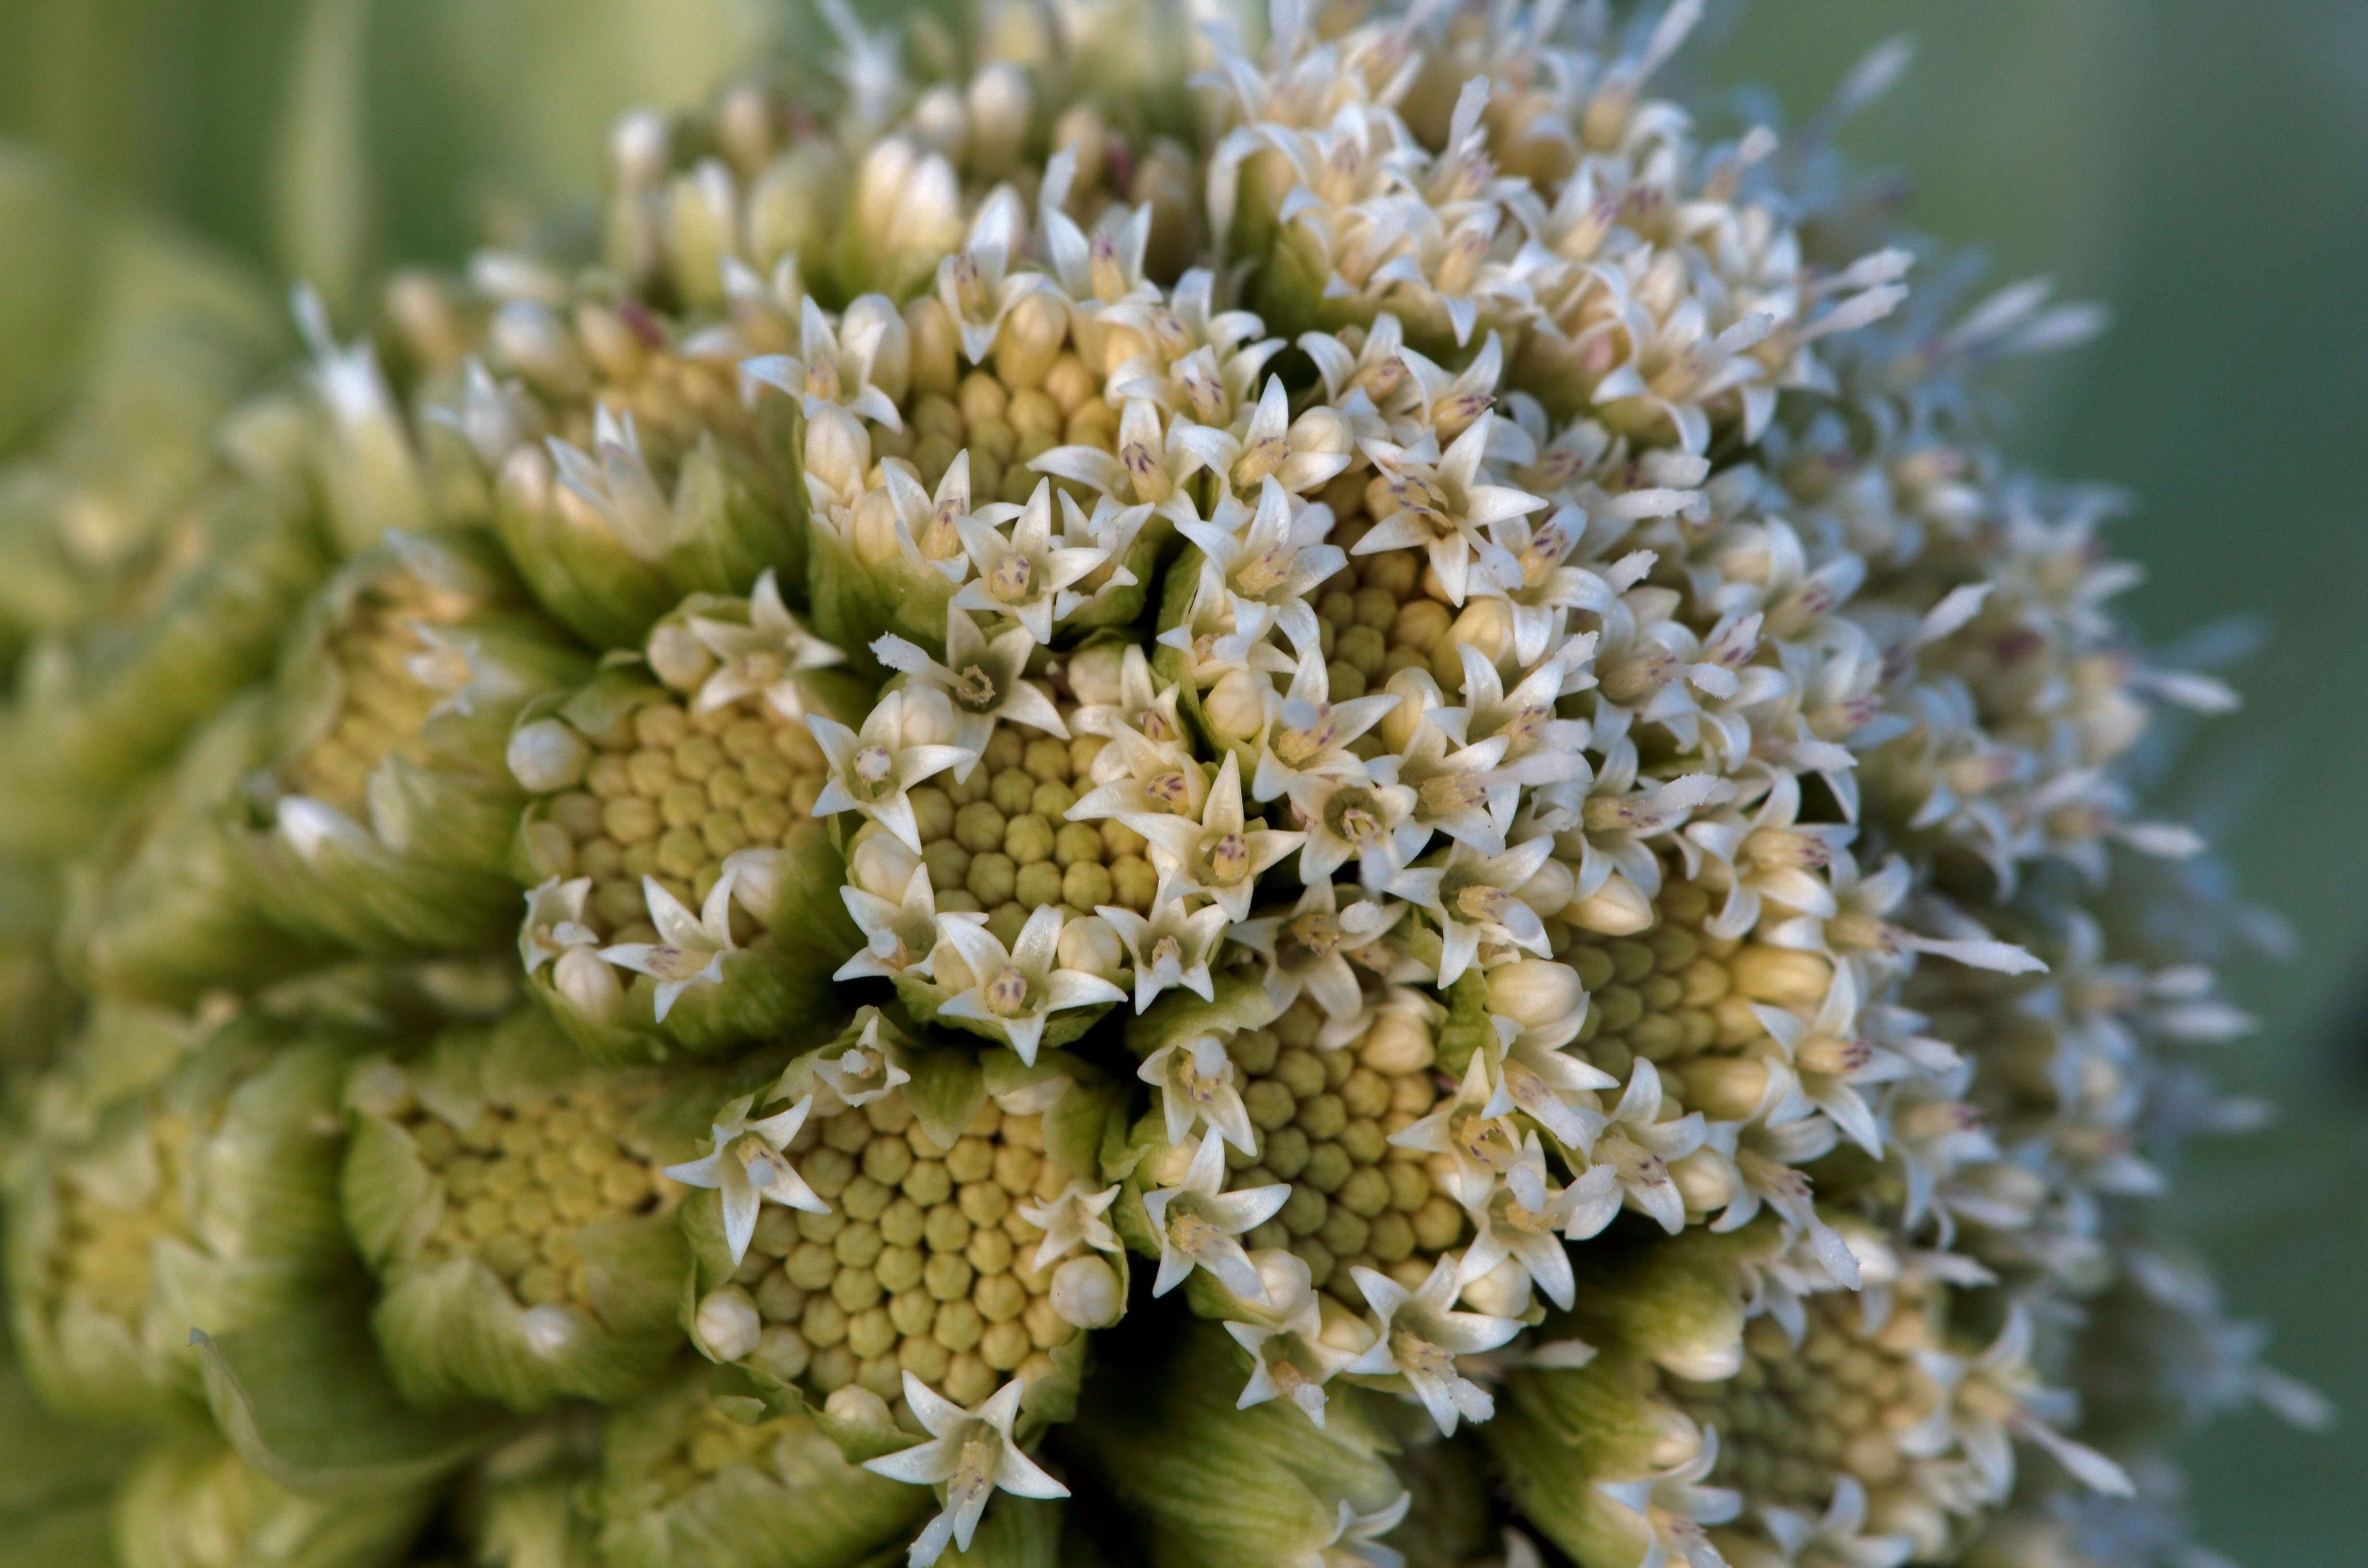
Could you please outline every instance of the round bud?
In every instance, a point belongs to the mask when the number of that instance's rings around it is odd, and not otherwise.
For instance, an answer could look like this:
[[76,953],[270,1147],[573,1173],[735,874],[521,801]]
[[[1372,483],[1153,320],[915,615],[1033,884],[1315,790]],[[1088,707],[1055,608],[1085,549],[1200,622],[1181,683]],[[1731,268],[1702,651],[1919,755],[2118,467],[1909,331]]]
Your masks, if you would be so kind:
[[671,689],[687,692],[697,688],[715,668],[714,658],[687,625],[672,621],[657,627],[647,639],[644,655],[654,673]]
[[521,726],[509,739],[506,760],[513,776],[522,788],[536,793],[552,793],[574,788],[583,778],[590,755],[590,747],[572,727],[555,718],[543,718]]
[[552,967],[552,978],[558,994],[587,1019],[602,1020],[610,1017],[622,1002],[624,993],[614,970],[589,947],[578,946],[563,952]]
[[1651,900],[1623,876],[1616,872],[1593,894],[1572,903],[1561,913],[1563,918],[1577,926],[1601,935],[1618,937],[1633,935],[1651,927],[1656,917]]
[[1121,701],[1126,647],[1114,642],[1103,642],[1080,650],[1068,661],[1067,676],[1072,691],[1082,705],[1110,706]]
[[850,880],[863,891],[882,898],[900,901],[920,859],[892,834],[882,832],[864,836],[848,858]]
[[1486,974],[1488,1009],[1493,1014],[1508,1017],[1527,1028],[1544,1028],[1567,1019],[1586,1004],[1586,991],[1577,972],[1568,965],[1549,960],[1528,959],[1492,969]]
[[693,1322],[694,1334],[701,1347],[717,1361],[735,1361],[757,1350],[764,1327],[755,1301],[745,1290],[735,1285],[712,1291],[700,1301]]
[[1123,946],[1113,927],[1099,915],[1079,916],[1065,923],[1058,944],[1058,963],[1064,969],[1079,971],[1107,979],[1113,977],[1127,962]]
[[1422,1007],[1383,1006],[1378,1012],[1359,1053],[1360,1062],[1377,1073],[1393,1075],[1424,1071],[1435,1061],[1436,1046],[1431,1028]]
[[1055,1271],[1049,1296],[1055,1314],[1075,1326],[1089,1329],[1105,1326],[1116,1321],[1124,1305],[1117,1272],[1101,1256],[1089,1255],[1069,1259]]
[[1719,1152],[1705,1147],[1671,1163],[1670,1175],[1688,1210],[1702,1214],[1725,1208],[1742,1194],[1740,1175],[1733,1162]]
[[522,1315],[521,1325],[526,1346],[535,1355],[550,1358],[562,1354],[576,1338],[581,1324],[575,1313],[564,1306],[546,1304],[529,1309]]
[[825,1411],[832,1419],[851,1425],[890,1428],[895,1423],[885,1401],[877,1393],[858,1384],[850,1383],[833,1392],[825,1402]]
[[1248,669],[1229,669],[1210,691],[1203,707],[1212,729],[1223,739],[1246,741],[1257,735],[1265,721],[1266,679]]
[[1507,1257],[1486,1274],[1465,1285],[1461,1297],[1473,1310],[1493,1316],[1519,1318],[1531,1309],[1531,1278],[1527,1268],[1518,1258]]

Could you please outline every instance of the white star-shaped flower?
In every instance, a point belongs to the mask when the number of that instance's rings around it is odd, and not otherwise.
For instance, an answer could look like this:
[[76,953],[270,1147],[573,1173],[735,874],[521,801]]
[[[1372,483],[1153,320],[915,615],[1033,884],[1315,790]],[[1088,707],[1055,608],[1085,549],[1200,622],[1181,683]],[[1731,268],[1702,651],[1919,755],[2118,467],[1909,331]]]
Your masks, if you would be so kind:
[[793,676],[800,672],[838,665],[846,657],[840,650],[809,634],[783,604],[774,572],[768,568],[759,576],[749,599],[749,619],[746,624],[694,614],[687,621],[691,633],[719,660],[719,667],[706,677],[694,700],[694,711],[705,713],[746,697],[760,696],[781,716],[795,721],[804,717],[803,697]]
[[1099,905],[1095,913],[1110,924],[1126,948],[1134,968],[1136,1013],[1143,1013],[1162,991],[1179,985],[1207,1000],[1213,1000],[1213,983],[1209,964],[1224,938],[1229,916],[1224,907],[1213,903],[1188,914],[1184,898],[1156,903],[1148,918],[1122,906]]
[[525,894],[527,909],[518,941],[526,973],[530,976],[545,964],[556,960],[572,949],[598,946],[598,937],[585,922],[585,906],[592,885],[590,878],[578,878],[564,882],[554,876]]
[[1093,974],[1057,967],[1057,950],[1063,922],[1057,907],[1046,905],[1034,910],[1008,950],[981,922],[940,917],[939,936],[955,949],[974,981],[939,1006],[939,1014],[985,1023],[1000,1032],[1025,1063],[1033,1064],[1048,1016],[1054,1011],[1125,1000],[1125,994],[1110,982]]
[[1445,1435],[1452,1437],[1461,1419],[1485,1423],[1494,1415],[1494,1399],[1457,1368],[1455,1358],[1496,1348],[1511,1339],[1523,1325],[1517,1320],[1452,1309],[1463,1287],[1457,1258],[1442,1256],[1419,1288],[1412,1292],[1374,1269],[1358,1267],[1350,1273],[1376,1315],[1377,1337],[1372,1346],[1344,1369],[1361,1376],[1402,1376]]
[[660,936],[660,942],[619,944],[603,949],[598,956],[611,964],[652,976],[659,982],[655,997],[655,1017],[660,1023],[684,991],[693,984],[721,983],[723,958],[737,949],[729,927],[735,872],[728,869],[716,883],[696,916],[652,877],[643,876],[643,888],[648,913]]
[[804,721],[828,763],[828,778],[811,812],[817,818],[852,810],[878,823],[917,855],[922,848],[917,823],[907,793],[913,786],[946,769],[975,763],[977,752],[961,745],[914,738],[914,733],[957,732],[950,712],[941,726],[935,722],[926,689],[892,691],[882,698],[858,732],[821,714],[808,714]]
[[1128,812],[1119,820],[1148,841],[1149,858],[1161,878],[1156,896],[1161,902],[1196,895],[1211,897],[1232,924],[1247,920],[1258,875],[1299,847],[1305,836],[1301,833],[1247,828],[1238,756],[1229,751],[1196,817],[1172,813]]
[[1026,1385],[1018,1378],[1006,1383],[975,1409],[966,1410],[938,1394],[908,1370],[904,1375],[905,1401],[931,1439],[867,1461],[863,1468],[891,1479],[918,1485],[946,1484],[946,1505],[909,1547],[908,1568],[927,1568],[941,1556],[949,1543],[967,1551],[989,1497],[998,1489],[1021,1496],[1046,1499],[1067,1497],[1070,1492],[1020,1451],[1012,1431]]
[[1263,1281],[1236,1237],[1270,1219],[1290,1197],[1289,1184],[1280,1183],[1233,1192],[1221,1191],[1225,1174],[1223,1139],[1212,1137],[1202,1140],[1180,1185],[1144,1193],[1142,1202],[1161,1250],[1153,1295],[1164,1295],[1184,1280],[1196,1267],[1206,1268],[1222,1285],[1245,1301],[1263,1304],[1267,1299]]
[[1258,1153],[1257,1135],[1236,1082],[1235,1068],[1223,1043],[1213,1035],[1202,1034],[1165,1045],[1144,1060],[1136,1076],[1159,1089],[1167,1141],[1179,1146],[1203,1120],[1212,1131],[1244,1153],[1254,1156]]
[[1098,1192],[1090,1190],[1086,1183],[1072,1179],[1055,1198],[1042,1203],[1023,1202],[1016,1207],[1020,1218],[1044,1233],[1030,1264],[1038,1273],[1051,1268],[1080,1246],[1114,1254],[1121,1251],[1123,1244],[1104,1217],[1121,1189],[1115,1185]]
[[712,1128],[714,1149],[698,1160],[664,1168],[665,1175],[688,1186],[720,1191],[727,1245],[735,1267],[745,1257],[762,1203],[767,1200],[808,1212],[827,1213],[830,1206],[793,1169],[785,1152],[814,1108],[812,1096],[801,1098],[786,1111],[753,1122],[747,1119],[754,1096],[743,1096],[723,1106]]

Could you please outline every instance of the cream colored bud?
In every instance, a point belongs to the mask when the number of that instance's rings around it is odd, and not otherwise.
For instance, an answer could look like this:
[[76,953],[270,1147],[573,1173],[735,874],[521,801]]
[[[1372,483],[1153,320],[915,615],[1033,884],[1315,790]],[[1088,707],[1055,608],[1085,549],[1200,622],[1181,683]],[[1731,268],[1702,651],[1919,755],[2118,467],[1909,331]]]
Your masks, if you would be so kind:
[[886,489],[867,491],[854,506],[849,530],[851,544],[857,558],[868,565],[881,565],[895,558],[899,552],[896,509]]
[[1512,619],[1509,606],[1501,598],[1479,597],[1469,600],[1448,630],[1447,640],[1452,643],[1471,645],[1481,653],[1492,665],[1502,665],[1512,646]]
[[1070,659],[1066,674],[1072,690],[1080,704],[1097,706],[1115,705],[1122,699],[1125,647],[1114,642],[1104,642],[1081,650]]
[[893,402],[903,403],[910,385],[911,345],[903,312],[887,296],[872,293],[860,296],[849,303],[841,318],[838,333],[843,350],[869,363],[871,382]]
[[573,728],[556,718],[543,718],[522,726],[510,737],[506,756],[509,770],[521,787],[534,793],[550,793],[571,789],[584,778],[591,748]]
[[696,690],[717,667],[713,655],[685,623],[669,621],[654,630],[645,644],[644,656],[653,672],[667,687],[682,693]]
[[1079,1328],[1091,1329],[1109,1325],[1119,1319],[1124,1305],[1117,1273],[1107,1260],[1094,1254],[1070,1258],[1056,1269],[1049,1290],[1053,1310],[1064,1321]]
[[1128,965],[1124,948],[1115,930],[1099,915],[1087,915],[1068,920],[1062,930],[1057,949],[1059,967],[1110,979]]
[[1588,995],[1577,971],[1567,965],[1550,960],[1527,959],[1489,970],[1486,974],[1488,1009],[1493,1014],[1510,1018],[1526,1028],[1545,1028],[1565,1021],[1584,1006]]
[[1531,1278],[1526,1267],[1517,1258],[1506,1257],[1486,1274],[1464,1286],[1461,1299],[1474,1310],[1493,1316],[1519,1318],[1530,1310],[1531,1300]]
[[503,462],[497,480],[497,489],[506,503],[529,512],[542,512],[551,506],[554,475],[551,460],[541,446],[522,445],[513,449]]
[[492,348],[500,359],[545,391],[564,396],[581,392],[587,383],[588,373],[585,358],[572,335],[550,307],[537,301],[518,300],[503,304],[495,312],[487,329]]
[[1075,188],[1090,190],[1100,183],[1105,173],[1110,134],[1107,121],[1099,110],[1083,103],[1065,111],[1055,124],[1053,139],[1054,152],[1071,151],[1076,156]]
[[573,947],[562,953],[552,968],[554,989],[576,1012],[597,1021],[611,1017],[623,1002],[623,991],[613,968],[591,948]]
[[1145,1161],[1145,1169],[1150,1182],[1156,1187],[1174,1187],[1181,1184],[1189,1173],[1192,1159],[1197,1151],[1197,1144],[1189,1142],[1184,1144],[1167,1146]]
[[850,1425],[877,1427],[892,1427],[894,1424],[887,1403],[880,1395],[860,1385],[851,1383],[834,1391],[824,1403],[825,1413],[835,1420]]
[[609,152],[611,167],[620,187],[631,192],[652,189],[664,178],[667,168],[669,134],[664,117],[654,109],[632,110],[620,117],[610,132]]
[[918,694],[908,692],[903,705],[899,736],[901,744],[906,747],[954,744],[956,736],[954,715],[951,704],[937,691],[924,687]]
[[719,1361],[736,1361],[757,1349],[763,1325],[757,1306],[747,1291],[735,1284],[710,1292],[698,1303],[692,1329],[702,1349]]
[[859,494],[872,463],[871,443],[860,419],[845,409],[833,406],[821,409],[808,423],[805,435],[805,465],[807,472],[840,496]]
[[905,308],[905,324],[910,343],[911,381],[908,391],[916,397],[951,394],[959,381],[959,327],[935,293],[916,297]]
[[[1655,1400],[1645,1404],[1645,1423],[1653,1429],[1643,1460],[1645,1468],[1655,1471],[1672,1471],[1691,1463],[1702,1452],[1703,1441],[1700,1426],[1675,1406]],[[1732,1369],[1711,1381],[1722,1381],[1732,1374]]]
[[773,115],[763,90],[746,84],[728,92],[718,108],[716,118],[717,140],[729,157],[744,171],[760,168],[773,153],[774,125]]
[[892,834],[882,832],[864,835],[848,857],[849,880],[860,890],[884,899],[901,899],[914,869],[921,863],[918,858]]
[[1668,1170],[1688,1210],[1701,1214],[1723,1209],[1741,1195],[1743,1189],[1740,1175],[1733,1162],[1720,1153],[1705,1147],[1671,1163]]
[[1258,734],[1264,724],[1266,681],[1257,674],[1244,667],[1227,671],[1212,688],[1204,701],[1204,711],[1213,731],[1223,740],[1247,742]]
[[937,984],[948,992],[958,993],[970,989],[977,983],[977,976],[954,944],[940,937],[934,946],[930,957],[930,971]]
[[1376,1336],[1370,1321],[1328,1294],[1319,1297],[1319,1341],[1330,1348],[1361,1354],[1374,1344]]
[[828,138],[803,138],[766,167],[752,187],[747,203],[747,238],[752,261],[760,270],[772,269],[784,258],[824,250],[836,226],[848,178],[844,156]]
[[[723,860],[723,869],[734,877],[733,901],[759,923],[770,927],[777,908],[781,869],[781,851],[767,846],[756,846],[736,851]],[[896,884],[896,894],[902,893],[904,883]]]
[[1822,1001],[1832,981],[1828,960],[1817,954],[1756,944],[1740,949],[1730,961],[1735,990],[1751,1000],[1809,1009]]
[[972,175],[986,181],[999,178],[1016,164],[1021,153],[1032,116],[1032,95],[1026,73],[1008,60],[985,65],[972,79],[966,95],[970,136],[968,149]]
[[1383,687],[1383,692],[1400,699],[1382,717],[1378,729],[1384,744],[1394,752],[1404,752],[1412,742],[1429,712],[1447,704],[1435,678],[1426,670],[1410,666],[1393,675]]
[[1515,897],[1541,916],[1556,916],[1571,903],[1576,886],[1576,875],[1565,863],[1549,858],[1531,879],[1515,891]]
[[1409,1074],[1427,1070],[1436,1059],[1436,1044],[1432,1029],[1421,1011],[1415,1007],[1383,1008],[1376,1017],[1359,1052],[1360,1062],[1376,1072],[1390,1074]]
[[1700,1057],[1688,1063],[1679,1073],[1687,1105],[1717,1120],[1744,1120],[1749,1118],[1766,1094],[1770,1078],[1768,1065],[1759,1059],[1734,1057]]
[[1015,304],[1004,323],[993,352],[996,376],[1013,392],[1040,386],[1063,351],[1068,329],[1068,307],[1055,290],[1041,290],[1030,292]]
[[1585,930],[1611,937],[1629,936],[1650,928],[1657,916],[1650,899],[1622,874],[1616,872],[1594,894],[1572,903],[1562,912],[1562,919]]
[[939,83],[923,93],[911,110],[911,121],[915,133],[936,151],[959,162],[962,159],[968,139],[968,115],[962,95],[951,85]]

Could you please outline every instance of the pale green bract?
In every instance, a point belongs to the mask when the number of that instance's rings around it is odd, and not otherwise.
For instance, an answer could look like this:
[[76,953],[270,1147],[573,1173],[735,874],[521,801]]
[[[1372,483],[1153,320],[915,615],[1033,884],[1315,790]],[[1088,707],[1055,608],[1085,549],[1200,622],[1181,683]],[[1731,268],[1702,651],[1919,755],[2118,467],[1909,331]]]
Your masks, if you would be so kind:
[[460,277],[404,272],[350,342],[300,292],[306,366],[258,382],[253,330],[197,290],[147,356],[118,356],[0,481],[0,1029],[6,1116],[9,1506],[54,1562],[662,1568],[1083,1565],[1794,1568],[2188,1563],[2172,1444],[2232,1403],[2318,1418],[2161,1231],[2164,1159],[2182,1136],[2242,1119],[2205,1087],[2194,1049],[2246,1031],[2207,968],[2221,938],[2192,832],[2143,816],[2123,765],[2159,706],[2226,707],[2216,681],[2154,665],[2108,608],[2133,572],[2100,553],[2101,498],[2014,469],[1977,415],[1984,367],[2078,337],[2096,319],[2026,286],[1964,302],[1821,141],[1899,62],[1851,73],[1833,116],[1793,138],[1651,96],[1701,8],[1299,6],[980,2],[883,31],[829,4],[833,70],[617,125],[596,251],[487,251]]

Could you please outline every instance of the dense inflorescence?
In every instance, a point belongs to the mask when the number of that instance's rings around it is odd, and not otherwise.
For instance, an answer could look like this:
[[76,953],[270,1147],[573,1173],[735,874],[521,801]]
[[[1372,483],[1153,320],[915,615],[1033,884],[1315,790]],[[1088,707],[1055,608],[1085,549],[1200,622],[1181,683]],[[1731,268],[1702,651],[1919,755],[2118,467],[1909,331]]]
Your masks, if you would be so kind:
[[[1970,392],[1988,362],[2078,340],[2094,317],[2025,285],[1970,305],[1907,284],[1927,248],[1835,167],[1825,136],[1902,63],[1879,53],[1807,131],[1714,137],[1648,89],[1700,12],[1682,0],[1613,30],[1600,7],[1291,6],[1195,31],[1169,6],[990,5],[882,34],[827,6],[842,53],[828,83],[730,88],[705,113],[619,124],[598,257],[511,250],[392,281],[371,335],[341,347],[309,297],[310,381],[236,406],[209,480],[231,548],[138,550],[129,608],[28,630],[1,846],[68,899],[55,960],[28,949],[16,1060],[55,1062],[14,1091],[10,1292],[34,1385],[78,1415],[217,1424],[233,1447],[174,1450],[131,1479],[125,1510],[230,1509],[241,1528],[318,1531],[310,1562],[382,1561],[423,1514],[509,1562],[1160,1562],[1769,1565],[2162,1562],[2180,1532],[2167,1438],[2234,1401],[2315,1413],[2154,1233],[2164,1156],[2184,1133],[2242,1124],[2192,1059],[2248,1022],[2216,994],[2192,832],[2139,816],[2124,766],[2158,706],[2226,707],[2219,682],[2151,664],[2107,607],[2134,574],[2100,551],[2101,499],[2017,471],[1990,443]],[[396,1499],[339,1537],[310,1500],[371,1486]]]

